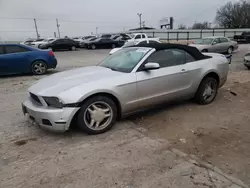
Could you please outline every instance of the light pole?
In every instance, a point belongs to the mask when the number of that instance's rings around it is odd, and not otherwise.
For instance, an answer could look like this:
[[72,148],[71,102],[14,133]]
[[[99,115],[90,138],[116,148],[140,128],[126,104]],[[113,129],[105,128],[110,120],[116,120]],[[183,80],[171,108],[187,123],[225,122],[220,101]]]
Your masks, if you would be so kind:
[[58,19],[56,19],[56,21],[58,33],[59,39],[60,37],[60,26],[58,22]]
[[141,16],[142,18],[142,13],[137,13],[138,17],[139,15],[139,20],[140,30],[142,27],[142,21]]

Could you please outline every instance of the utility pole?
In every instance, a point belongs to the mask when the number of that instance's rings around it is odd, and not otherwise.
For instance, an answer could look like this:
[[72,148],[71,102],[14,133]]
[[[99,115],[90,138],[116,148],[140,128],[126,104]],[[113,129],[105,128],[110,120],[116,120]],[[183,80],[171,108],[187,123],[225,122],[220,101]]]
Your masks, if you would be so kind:
[[56,19],[56,21],[58,33],[59,39],[60,37],[60,26],[58,22],[58,19]]
[[139,20],[140,30],[142,27],[142,21],[141,16],[142,18],[142,13],[137,13],[138,17],[139,15]]
[[98,27],[96,27],[96,36],[98,33]]
[[36,31],[37,39],[41,38],[40,37],[40,35],[39,35],[37,26],[36,19],[34,19],[34,22]]

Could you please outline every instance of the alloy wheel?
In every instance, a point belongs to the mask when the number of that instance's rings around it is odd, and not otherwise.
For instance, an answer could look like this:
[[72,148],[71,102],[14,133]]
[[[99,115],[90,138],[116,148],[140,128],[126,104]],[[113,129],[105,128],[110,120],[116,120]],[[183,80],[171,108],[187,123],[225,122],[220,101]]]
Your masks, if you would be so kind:
[[110,105],[103,101],[97,101],[99,102],[95,102],[88,106],[84,114],[84,122],[88,128],[92,129],[93,130],[101,130],[106,128],[111,122],[113,118],[113,113],[112,109]]
[[203,94],[203,98],[205,102],[206,101],[209,102],[213,100],[216,95],[216,91],[217,87],[216,83],[212,82],[208,82],[205,86]]
[[33,65],[33,72],[38,75],[42,75],[43,74],[47,71],[47,67],[45,63],[43,62],[35,62]]

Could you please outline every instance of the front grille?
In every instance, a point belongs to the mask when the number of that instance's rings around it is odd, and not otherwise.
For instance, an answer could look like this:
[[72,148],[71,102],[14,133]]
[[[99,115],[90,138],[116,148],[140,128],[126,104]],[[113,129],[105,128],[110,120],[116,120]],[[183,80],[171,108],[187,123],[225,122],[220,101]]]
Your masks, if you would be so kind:
[[42,105],[41,101],[40,100],[35,94],[31,93],[30,92],[30,96],[32,99],[33,100],[39,104]]

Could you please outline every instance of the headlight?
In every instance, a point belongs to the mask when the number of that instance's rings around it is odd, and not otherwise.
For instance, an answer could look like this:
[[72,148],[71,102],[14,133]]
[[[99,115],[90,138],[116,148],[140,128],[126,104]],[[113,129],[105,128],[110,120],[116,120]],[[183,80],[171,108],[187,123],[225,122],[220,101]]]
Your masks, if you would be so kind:
[[47,104],[48,106],[56,108],[63,108],[63,104],[61,100],[59,98],[55,97],[43,97],[43,98]]

